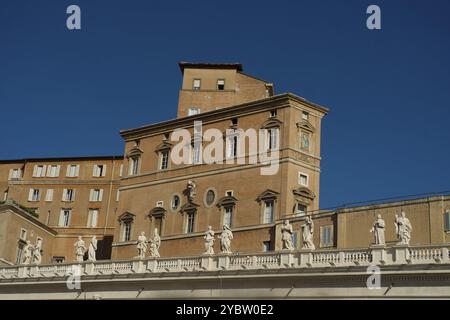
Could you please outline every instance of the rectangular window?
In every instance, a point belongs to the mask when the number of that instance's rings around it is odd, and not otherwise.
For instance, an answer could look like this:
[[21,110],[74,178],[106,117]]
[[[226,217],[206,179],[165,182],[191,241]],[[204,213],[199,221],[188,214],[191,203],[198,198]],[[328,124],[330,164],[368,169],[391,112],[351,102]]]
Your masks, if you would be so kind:
[[200,114],[200,109],[195,107],[192,107],[188,109],[188,116],[190,116]]
[[163,170],[167,169],[168,168],[169,158],[169,151],[162,151],[160,155],[160,169]]
[[75,200],[75,190],[73,189],[63,189],[63,192],[62,201],[69,202],[71,202]]
[[445,231],[450,231],[450,211],[446,211],[444,214],[444,225]]
[[277,150],[278,148],[278,136],[279,129],[277,128],[271,128],[273,129],[268,129],[268,149],[271,150]]
[[123,241],[130,241],[131,237],[131,221],[125,221],[127,222],[123,222],[122,240]]
[[60,165],[49,165],[47,169],[47,177],[59,177],[60,169]]
[[303,111],[302,114],[302,119],[308,121],[309,119],[309,113],[305,111]]
[[333,246],[333,227],[331,226],[323,226],[325,227],[321,227],[321,247],[329,247]]
[[277,117],[277,110],[272,110],[270,113],[270,117]]
[[274,201],[272,200],[268,201],[265,201],[264,212],[264,223],[272,223],[274,218]]
[[263,252],[267,252],[271,251],[271,242],[269,241],[264,241],[263,244]]
[[16,252],[16,264],[21,264],[22,262],[22,257],[23,253],[24,243],[20,242],[19,241],[18,246]]
[[69,209],[62,209],[60,213],[60,216],[58,226],[61,227],[68,227],[70,224],[71,210]]
[[65,257],[61,256],[53,256],[52,258],[53,264],[57,264],[64,263],[65,259]]
[[296,210],[295,214],[299,216],[302,216],[306,215],[307,211],[307,206],[301,203],[297,203],[296,206]]
[[53,201],[53,197],[54,191],[53,189],[47,189],[46,194],[45,200],[46,202],[50,202]]
[[163,218],[160,216],[154,218],[154,229],[157,229],[160,236],[162,236],[162,232]]
[[238,139],[237,135],[233,135],[233,136],[228,137],[227,142],[227,157],[230,158],[234,158],[237,156],[238,146]]
[[193,213],[189,213],[187,216],[186,233],[193,233],[194,231],[195,218],[195,214]]
[[106,173],[106,165],[94,165],[93,172],[93,177],[104,177]]
[[221,91],[225,90],[225,80],[223,79],[218,79],[217,82],[217,90]]
[[98,222],[99,210],[97,209],[89,209],[88,218],[88,220],[87,227],[91,227],[92,228],[97,227]]
[[66,177],[78,177],[79,173],[79,170],[80,166],[78,165],[68,165],[67,168],[66,173]]
[[233,190],[228,190],[225,192],[225,196],[233,196],[234,192]]
[[129,176],[136,175],[139,173],[139,164],[140,158],[138,157],[134,157],[136,158],[131,158],[129,161]]
[[308,175],[303,173],[299,173],[299,179],[298,183],[303,186],[308,186]]
[[30,189],[29,194],[29,195],[28,201],[31,201],[36,202],[40,200],[40,190],[38,189]]
[[20,235],[20,239],[22,240],[26,240],[27,236],[27,230],[22,228],[21,227]]
[[90,194],[90,200],[88,201],[94,202],[98,202],[102,201],[103,191],[103,189],[91,189]]
[[46,165],[35,165],[34,168],[33,173],[33,177],[45,177],[46,169]]
[[194,79],[193,82],[193,90],[200,90],[201,86],[201,80],[199,79]]
[[156,207],[163,207],[164,202],[162,201],[157,201],[156,203]]
[[223,225],[226,225],[230,227],[232,226],[233,212],[233,208],[231,207],[226,207],[224,210],[224,218]]
[[9,173],[9,180],[19,180],[21,177],[21,169],[11,169]]

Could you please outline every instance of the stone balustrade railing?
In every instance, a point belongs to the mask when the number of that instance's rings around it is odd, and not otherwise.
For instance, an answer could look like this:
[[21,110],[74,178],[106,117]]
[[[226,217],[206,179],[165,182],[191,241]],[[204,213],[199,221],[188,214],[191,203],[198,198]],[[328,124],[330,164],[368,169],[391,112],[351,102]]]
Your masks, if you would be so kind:
[[38,278],[48,278],[75,275],[85,276],[92,275],[111,275],[118,274],[188,272],[192,271],[201,272],[225,270],[247,270],[293,268],[330,268],[356,266],[414,264],[450,264],[448,246],[409,247],[400,245],[392,247],[373,247],[366,249],[355,250],[351,249],[341,250],[336,249],[311,251],[309,250],[285,251],[250,254],[230,254],[206,255],[194,257],[136,259],[123,261],[105,261],[55,264],[51,265],[19,265],[0,268],[0,281],[7,279]]

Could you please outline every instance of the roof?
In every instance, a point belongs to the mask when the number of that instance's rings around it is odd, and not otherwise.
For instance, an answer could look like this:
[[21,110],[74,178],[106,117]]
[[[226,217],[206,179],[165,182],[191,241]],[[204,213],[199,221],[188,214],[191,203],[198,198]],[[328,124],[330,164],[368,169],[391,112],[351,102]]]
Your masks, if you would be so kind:
[[235,69],[239,71],[243,71],[243,67],[242,64],[238,63],[204,63],[200,62],[196,63],[191,62],[187,62],[181,61],[183,62],[179,62],[179,66],[182,73],[184,73],[184,69],[187,68],[211,69]]
[[0,160],[0,164],[9,163],[14,163],[19,162],[23,163],[28,162],[34,162],[55,161],[75,161],[96,160],[111,160],[122,159],[125,157],[122,155],[115,155],[111,156],[96,156],[74,157],[60,157],[36,158],[32,158],[14,159]]

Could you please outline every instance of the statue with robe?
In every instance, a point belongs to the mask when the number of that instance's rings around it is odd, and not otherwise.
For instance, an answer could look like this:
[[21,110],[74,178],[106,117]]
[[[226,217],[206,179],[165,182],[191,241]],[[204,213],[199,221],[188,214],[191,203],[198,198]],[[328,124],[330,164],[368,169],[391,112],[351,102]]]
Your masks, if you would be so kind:
[[205,233],[204,237],[205,241],[204,246],[205,244],[205,250],[204,254],[214,254],[214,250],[213,248],[215,239],[214,238],[215,233],[214,232],[211,226],[208,226],[208,230]]
[[144,259],[148,246],[147,237],[145,236],[145,232],[140,232],[142,233],[138,236],[137,243],[138,256],[140,259]]
[[151,257],[160,257],[159,249],[161,244],[161,239],[158,233],[158,229],[155,228],[154,235],[153,237],[150,241],[150,253]]
[[385,245],[385,221],[382,219],[380,214],[379,214],[376,221],[374,222],[373,226],[370,230],[370,232],[374,234],[375,244],[378,245]]
[[91,261],[96,261],[96,255],[97,245],[97,241],[96,236],[93,236],[90,242],[88,250],[88,260]]
[[282,245],[283,243],[282,249],[285,250],[294,250],[293,242],[292,238],[293,234],[293,228],[291,224],[290,225],[289,220],[285,220],[282,226],[281,225],[282,241]]
[[36,264],[37,265],[41,264],[42,260],[42,256],[41,252],[42,248],[42,239],[38,238],[35,245],[32,248],[32,264]]
[[398,244],[407,245],[409,245],[411,238],[412,226],[409,220],[406,216],[405,212],[402,211],[400,217],[396,214],[395,224],[396,232],[397,236],[400,241]]
[[81,236],[79,236],[77,241],[76,241],[74,245],[75,249],[76,261],[79,262],[83,262],[84,260],[84,255],[86,251],[86,249],[85,242],[83,241]]
[[31,263],[32,259],[32,247],[31,241],[27,241],[24,247],[23,248],[23,254],[21,263],[25,265],[29,265]]
[[231,250],[231,241],[233,238],[233,234],[229,226],[228,225],[224,225],[223,228],[223,230],[220,236],[218,237],[220,241],[221,248],[221,252],[224,253],[232,253]]
[[315,250],[315,246],[313,242],[314,224],[311,217],[307,215],[304,226],[303,224],[302,227],[303,245],[303,249],[306,249]]

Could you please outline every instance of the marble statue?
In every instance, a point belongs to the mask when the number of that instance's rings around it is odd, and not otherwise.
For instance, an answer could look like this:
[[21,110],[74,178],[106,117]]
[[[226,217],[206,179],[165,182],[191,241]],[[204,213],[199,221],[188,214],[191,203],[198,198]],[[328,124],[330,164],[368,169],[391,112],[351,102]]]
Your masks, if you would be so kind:
[[88,260],[91,261],[96,261],[96,255],[97,245],[97,241],[96,236],[93,236],[90,242],[88,250]]
[[75,247],[76,262],[83,262],[84,260],[84,255],[86,251],[86,249],[85,242],[83,241],[81,236],[80,235],[74,245]]
[[189,201],[192,201],[193,199],[196,195],[196,185],[194,181],[190,180],[189,180],[187,184],[187,194]]
[[285,220],[282,226],[281,225],[282,241],[282,245],[283,243],[282,249],[285,250],[294,250],[292,235],[293,237],[293,228],[291,224],[290,225],[289,220]]
[[303,245],[303,249],[306,249],[315,250],[315,246],[313,242],[314,224],[310,216],[307,216],[304,225],[302,225]]
[[160,257],[159,249],[161,244],[161,239],[159,235],[158,234],[158,230],[156,227],[155,229],[153,238],[150,241],[150,253],[151,257]]
[[25,265],[29,265],[31,263],[32,257],[32,248],[31,241],[27,241],[24,247],[23,248],[23,254],[21,263]]
[[213,250],[214,242],[214,236],[215,234],[211,226],[208,226],[208,230],[205,233],[204,240],[205,238],[205,250],[204,254],[214,254],[214,248]]
[[41,264],[42,258],[41,252],[42,248],[42,239],[37,239],[36,243],[32,248],[32,264],[36,264],[37,265]]
[[144,259],[147,249],[148,245],[147,244],[147,239],[145,235],[145,232],[140,232],[142,233],[138,236],[137,243],[138,256],[140,259]]
[[376,221],[374,222],[373,226],[370,230],[370,232],[374,234],[375,242],[376,245],[385,245],[385,221],[382,219],[380,214],[379,214]]
[[233,234],[229,226],[228,225],[224,225],[223,228],[223,230],[221,234],[218,238],[220,240],[221,252],[224,253],[232,253],[231,250],[231,241],[233,238]]
[[396,232],[397,236],[400,240],[399,244],[408,245],[409,245],[411,237],[412,227],[412,226],[409,220],[406,216],[405,212],[402,211],[400,217],[397,214],[394,224],[395,224]]

